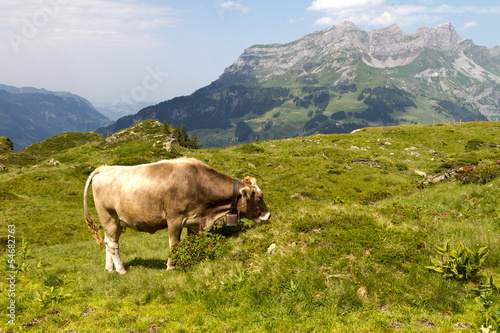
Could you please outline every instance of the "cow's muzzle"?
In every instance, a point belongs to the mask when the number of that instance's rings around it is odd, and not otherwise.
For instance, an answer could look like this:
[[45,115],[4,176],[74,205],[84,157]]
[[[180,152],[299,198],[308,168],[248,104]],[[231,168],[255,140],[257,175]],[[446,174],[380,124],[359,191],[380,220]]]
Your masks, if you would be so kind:
[[270,217],[271,216],[270,212],[267,212],[264,216],[260,217],[260,220],[263,221],[267,221]]

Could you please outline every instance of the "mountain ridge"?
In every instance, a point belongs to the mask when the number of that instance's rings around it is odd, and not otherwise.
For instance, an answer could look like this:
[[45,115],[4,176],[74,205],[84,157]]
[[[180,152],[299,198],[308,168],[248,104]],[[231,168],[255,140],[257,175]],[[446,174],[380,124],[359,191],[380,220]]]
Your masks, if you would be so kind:
[[[215,147],[251,141],[255,138],[272,139],[318,133],[342,133],[357,127],[394,125],[402,123],[427,123],[484,120],[500,120],[500,47],[488,48],[475,45],[473,41],[461,38],[449,22],[432,28],[422,26],[413,34],[404,33],[397,25],[365,32],[351,22],[346,22],[313,32],[287,44],[257,44],[249,47],[213,82],[188,96],[182,96],[142,109],[136,114],[121,118],[115,124],[98,130],[102,134],[111,133],[144,119],[157,119],[176,125],[185,124],[190,131],[196,130],[202,147]],[[248,135],[241,135],[238,130],[243,128]]]
[[80,96],[67,92],[53,92],[43,89],[28,87],[19,88],[14,86],[0,85],[0,136],[8,136],[14,143],[14,149],[17,151],[33,143],[38,142],[57,134],[73,131],[92,131],[99,127],[110,123],[109,119],[97,111],[88,100]]

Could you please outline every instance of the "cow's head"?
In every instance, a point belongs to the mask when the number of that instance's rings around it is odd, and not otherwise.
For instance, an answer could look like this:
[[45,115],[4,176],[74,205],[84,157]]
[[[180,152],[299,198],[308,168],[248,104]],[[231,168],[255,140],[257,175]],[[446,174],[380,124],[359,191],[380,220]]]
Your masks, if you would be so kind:
[[263,194],[259,187],[258,187],[256,183],[256,179],[251,177],[247,177],[243,180],[239,182],[245,186],[240,189],[241,198],[238,203],[238,207],[239,217],[249,219],[253,221],[259,223],[268,220],[270,217],[270,212],[268,211],[263,199]]

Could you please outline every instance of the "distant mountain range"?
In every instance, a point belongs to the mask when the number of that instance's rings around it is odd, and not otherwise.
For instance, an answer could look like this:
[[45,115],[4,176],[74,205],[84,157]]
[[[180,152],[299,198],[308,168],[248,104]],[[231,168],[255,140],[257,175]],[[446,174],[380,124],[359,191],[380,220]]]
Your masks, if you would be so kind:
[[96,110],[89,101],[79,96],[66,92],[55,92],[29,87],[19,88],[0,84],[0,136],[8,136],[14,143],[14,150],[19,150],[33,143],[41,141],[51,136],[65,132],[74,131],[87,132],[109,124],[111,121]]
[[130,104],[121,104],[117,103],[111,104],[107,103],[99,104],[94,103],[93,106],[102,114],[111,120],[114,121],[124,116],[137,113],[140,110],[152,104],[151,102],[134,102]]
[[143,109],[136,114],[120,118],[114,124],[97,130],[102,134],[113,133],[144,119],[158,119],[174,125],[185,125],[191,131],[196,131],[200,144],[205,147],[217,147],[260,139],[274,139],[319,133],[344,133],[360,127],[417,123],[432,123],[482,120],[500,120],[500,47],[488,48],[475,45],[473,41],[461,39],[451,24],[443,24],[433,28],[421,27],[413,34],[407,34],[396,25],[368,32],[359,29],[350,21],[309,34],[288,44],[252,45],[214,82],[188,96],[177,97]]

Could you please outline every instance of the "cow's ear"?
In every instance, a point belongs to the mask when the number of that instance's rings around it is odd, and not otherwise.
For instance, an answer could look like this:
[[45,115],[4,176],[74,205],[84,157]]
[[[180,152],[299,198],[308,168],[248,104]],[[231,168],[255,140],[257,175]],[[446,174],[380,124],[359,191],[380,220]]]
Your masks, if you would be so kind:
[[247,198],[247,199],[251,197],[252,193],[252,189],[249,187],[245,187],[240,190],[240,195],[241,193],[242,197]]

